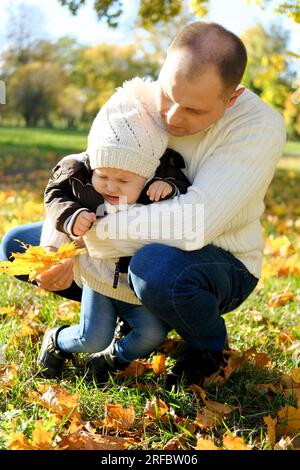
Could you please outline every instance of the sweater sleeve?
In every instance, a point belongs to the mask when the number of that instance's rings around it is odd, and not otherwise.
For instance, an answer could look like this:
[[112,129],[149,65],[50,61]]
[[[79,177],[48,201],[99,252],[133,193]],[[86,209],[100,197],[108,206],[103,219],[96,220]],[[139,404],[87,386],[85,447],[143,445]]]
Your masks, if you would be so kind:
[[70,185],[70,178],[72,177],[83,178],[82,174],[83,163],[76,160],[67,159],[69,160],[61,160],[54,169],[52,176],[47,185],[44,195],[44,203],[47,216],[58,231],[66,233],[65,226],[66,221],[76,212],[80,210],[89,210],[82,206],[78,200],[76,200]]
[[[120,255],[133,255],[138,248],[150,243],[158,242],[186,250],[199,249],[212,242],[226,231],[226,226],[235,215],[258,193],[267,188],[274,174],[276,164],[282,153],[283,146],[285,142],[285,133],[283,125],[269,125],[263,121],[260,125],[256,122],[240,122],[237,126],[225,135],[221,143],[199,168],[192,185],[188,190],[187,194],[183,194],[170,201],[163,201],[139,208],[138,217],[138,237],[137,233],[137,224],[130,223],[130,218],[135,208],[130,208],[127,213],[120,213],[106,217],[96,225],[86,241],[88,249],[93,256],[103,258]],[[199,217],[194,217],[195,212],[189,212],[190,207],[199,207]],[[113,236],[116,227],[122,227],[121,236]],[[179,211],[183,212],[183,217],[171,216],[171,212],[178,215]],[[190,242],[195,239],[197,233],[195,244]],[[126,225],[127,233],[123,230]],[[168,238],[165,234],[171,234]]]
[[40,245],[44,247],[49,246],[50,246],[54,247],[58,249],[61,245],[65,243],[70,242],[70,238],[65,234],[56,230],[55,226],[52,222],[49,217],[46,216],[45,221],[44,219],[42,230],[40,242]]

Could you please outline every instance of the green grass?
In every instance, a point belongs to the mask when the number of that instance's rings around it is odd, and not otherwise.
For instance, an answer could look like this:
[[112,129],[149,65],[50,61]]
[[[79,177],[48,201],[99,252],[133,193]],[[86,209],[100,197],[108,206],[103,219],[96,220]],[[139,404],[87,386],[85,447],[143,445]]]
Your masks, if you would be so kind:
[[[126,406],[133,405],[136,412],[136,422],[132,430],[134,435],[138,436],[131,448],[146,449],[162,449],[170,439],[185,434],[182,449],[191,449],[196,443],[196,431],[190,431],[175,423],[173,414],[193,420],[196,416],[198,398],[183,386],[178,392],[164,392],[164,376],[156,378],[152,372],[138,378],[112,378],[105,387],[100,388],[93,384],[86,384],[82,378],[85,355],[77,355],[76,366],[68,364],[61,381],[47,381],[37,376],[36,359],[45,329],[51,326],[67,323],[62,319],[57,318],[57,308],[65,301],[52,294],[43,292],[29,285],[8,277],[0,275],[0,307],[14,306],[17,313],[13,316],[2,315],[0,330],[0,349],[6,346],[4,353],[6,365],[15,364],[19,367],[15,382],[11,386],[2,388],[0,370],[0,449],[6,449],[9,437],[16,431],[30,437],[36,421],[42,420],[49,429],[56,429],[50,412],[32,400],[29,394],[45,383],[60,385],[73,394],[78,394],[83,419],[92,421],[105,418],[105,403],[116,403]],[[269,415],[274,418],[285,403],[296,404],[291,398],[287,399],[282,393],[258,395],[254,385],[264,383],[279,384],[281,372],[288,373],[298,364],[296,355],[283,346],[279,336],[281,332],[289,333],[295,343],[300,340],[299,296],[300,282],[296,275],[290,274],[286,277],[268,276],[240,308],[225,316],[231,347],[243,352],[254,345],[258,351],[268,354],[271,363],[270,367],[255,368],[251,361],[232,374],[224,386],[211,386],[206,388],[207,398],[235,406],[235,411],[223,420],[215,430],[203,430],[203,435],[211,437],[219,447],[226,432],[243,436],[246,442],[259,450],[270,448],[266,438],[266,427],[263,417]],[[46,180],[49,168],[64,154],[83,150],[85,146],[85,134],[51,130],[0,128],[0,162],[2,170],[6,176],[0,183],[0,237],[11,225],[41,218],[42,210],[40,189]],[[287,144],[285,151],[289,156],[281,159],[274,179],[266,197],[266,212],[262,219],[265,237],[270,238],[287,236],[295,250],[299,252],[299,219],[300,155],[300,142]],[[138,426],[147,402],[155,396],[167,402],[172,411],[167,420],[158,420],[149,425]],[[271,297],[291,290],[295,297],[284,305],[272,309],[268,304]],[[35,310],[36,315],[29,323],[34,330],[34,335],[21,336],[21,327]],[[133,387],[136,383],[156,384],[158,388],[155,393]],[[16,173],[32,170],[25,179]],[[265,258],[271,264],[276,258],[276,254]],[[170,356],[167,360],[168,368],[175,359]],[[45,173],[35,173],[36,168],[43,169]],[[98,432],[105,435],[107,430],[100,428]],[[79,317],[79,306],[75,312]],[[13,172],[17,175],[9,177]]]
[[[53,167],[56,162],[65,155],[82,152],[86,149],[88,130],[71,131],[55,129],[33,128],[23,128],[4,126],[0,127],[0,172],[3,171],[7,174],[14,174],[20,171],[24,172],[28,172],[34,169],[42,169],[47,170]],[[284,155],[296,157],[300,155],[300,141],[298,142],[287,142],[284,151]]]
[[288,155],[292,155],[300,157],[300,141],[290,141],[286,143],[284,150],[284,154]]
[[33,168],[38,169],[49,169],[62,157],[69,154],[82,152],[86,149],[87,135],[88,131],[73,131],[46,129],[32,128],[0,127],[0,171],[3,170],[8,174],[12,174],[16,173],[22,169],[22,171],[31,171]]

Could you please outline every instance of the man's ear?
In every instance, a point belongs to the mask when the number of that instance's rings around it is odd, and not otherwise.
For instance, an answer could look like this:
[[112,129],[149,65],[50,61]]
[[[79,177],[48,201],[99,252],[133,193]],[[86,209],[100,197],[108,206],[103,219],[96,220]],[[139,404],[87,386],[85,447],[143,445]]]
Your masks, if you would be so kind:
[[245,90],[245,88],[243,87],[239,87],[241,88],[236,89],[232,94],[228,102],[227,103],[226,108],[229,108],[233,106],[238,98]]

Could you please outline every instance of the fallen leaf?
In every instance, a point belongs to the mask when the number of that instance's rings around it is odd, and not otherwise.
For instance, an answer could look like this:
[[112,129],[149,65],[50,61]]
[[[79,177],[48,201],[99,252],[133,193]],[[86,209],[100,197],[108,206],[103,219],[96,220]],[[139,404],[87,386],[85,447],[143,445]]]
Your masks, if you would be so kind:
[[286,350],[294,343],[296,339],[294,335],[290,332],[286,330],[282,330],[278,335],[276,335],[275,341],[277,346],[281,346],[283,348],[282,349]]
[[182,431],[186,430],[193,434],[196,430],[196,426],[197,427],[194,421],[190,420],[189,418],[177,416],[176,414],[172,414],[172,417],[173,421],[180,431]]
[[276,294],[270,298],[269,303],[268,301],[268,306],[274,308],[285,305],[287,303],[293,300],[294,298],[294,293],[290,291],[288,291],[282,294]]
[[193,384],[188,388],[196,394],[199,394],[204,402],[205,402],[206,398],[206,393],[203,388],[195,384]]
[[69,416],[69,418],[76,419],[81,422],[79,407],[78,398],[76,394],[71,394],[64,389],[56,385],[48,386],[50,385],[41,384],[39,387],[39,393],[36,392],[32,392],[28,395],[30,399],[38,402],[43,407],[48,409],[61,417]]
[[53,448],[52,441],[52,433],[46,430],[42,421],[40,420],[36,422],[34,429],[32,433],[32,438],[31,443],[32,449],[47,450],[51,449]]
[[300,384],[300,368],[293,368],[291,371],[291,376],[293,380],[296,384]]
[[37,334],[36,330],[33,329],[27,322],[23,320],[21,323],[21,327],[20,332],[19,331],[20,336],[36,336]]
[[5,368],[0,369],[0,381],[5,387],[10,388],[14,386],[17,380],[17,376],[19,368],[18,364],[12,363],[10,365],[3,367]]
[[65,322],[71,322],[76,320],[77,318],[80,307],[80,302],[70,300],[59,305],[58,309],[55,312],[55,317],[59,320]]
[[244,440],[240,437],[228,435],[225,435],[223,438],[223,443],[224,447],[228,450],[251,450],[251,447],[246,444],[245,444]]
[[30,440],[22,433],[12,433],[7,444],[7,450],[46,450],[53,449],[52,438],[52,433],[46,430],[42,421],[43,420],[38,420],[35,424],[35,426],[32,432],[32,437]]
[[222,450],[221,448],[216,446],[211,438],[203,438],[201,437],[197,439],[197,443],[195,449],[198,450]]
[[219,413],[217,413],[205,407],[201,413],[199,409],[198,408],[196,418],[194,421],[195,424],[201,428],[208,429],[212,429],[216,427],[217,427],[220,422],[221,419]]
[[87,431],[82,430],[62,437],[58,443],[58,446],[64,450],[124,450],[133,441],[126,438],[119,437],[113,436],[104,436],[97,434],[89,434]]
[[300,408],[296,408],[288,405],[285,405],[278,413],[277,417],[278,421],[277,427],[277,431],[280,436],[285,435],[293,436],[300,431]]
[[216,401],[210,400],[206,400],[205,403],[208,409],[217,413],[222,417],[226,416],[232,413],[235,408],[226,404],[220,403]]
[[13,433],[11,434],[6,447],[9,450],[27,450],[32,449],[28,439],[23,433],[19,432],[20,433]]
[[174,437],[169,440],[165,445],[163,448],[163,450],[180,450],[185,444],[188,437],[186,434],[181,434],[177,437]]
[[162,400],[158,398],[155,397],[151,400],[147,400],[146,405],[144,411],[144,415],[149,418],[155,420],[158,418],[160,418],[166,414],[169,410],[169,406]]
[[274,418],[274,419],[270,416],[268,415],[263,418],[265,423],[267,426],[267,437],[272,447],[275,445],[276,441],[276,430],[277,418]]
[[17,315],[17,312],[15,307],[14,306],[12,307],[1,307],[0,310],[0,315],[5,315],[9,317],[9,316],[13,316]]
[[281,390],[276,389],[275,385],[271,384],[272,383],[268,383],[266,384],[257,384],[253,386],[253,388],[251,387],[252,390],[260,395],[265,395],[269,393],[270,392],[276,394],[281,392]]
[[165,362],[166,358],[165,354],[159,354],[152,357],[152,367],[155,374],[158,375],[164,374],[166,371]]
[[102,420],[102,425],[108,429],[120,431],[121,430],[127,430],[134,425],[135,417],[135,411],[133,406],[126,408],[118,404],[106,404],[106,409],[107,413],[103,421]]
[[133,361],[132,361],[127,368],[120,372],[118,374],[119,377],[137,377],[144,374],[147,369],[152,369],[152,365],[147,361],[143,359],[138,359]]
[[266,353],[260,353],[256,352],[254,356],[255,363],[255,367],[262,367],[266,365],[271,361]]
[[174,350],[176,349],[180,342],[182,342],[182,340],[178,340],[170,338],[168,339],[167,339],[160,345],[159,349],[167,354],[169,354]]

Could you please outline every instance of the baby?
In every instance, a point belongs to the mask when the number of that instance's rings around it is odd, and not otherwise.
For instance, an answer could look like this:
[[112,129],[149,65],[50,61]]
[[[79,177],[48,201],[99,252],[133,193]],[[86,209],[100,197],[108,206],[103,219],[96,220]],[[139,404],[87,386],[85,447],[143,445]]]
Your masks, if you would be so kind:
[[[68,156],[57,165],[45,191],[46,214],[55,228],[71,238],[84,236],[98,216],[115,211],[135,203],[146,204],[185,193],[190,184],[180,168],[185,167],[182,156],[167,148],[167,135],[160,117],[156,110],[146,103],[148,83],[136,77],[116,92],[102,108],[95,119],[88,137],[88,148],[82,159]],[[43,367],[43,374],[49,378],[61,375],[66,358],[73,358],[73,352],[86,352],[95,353],[87,360],[85,377],[89,379],[95,378],[99,382],[106,380],[109,371],[123,369],[133,360],[149,353],[163,341],[169,329],[166,324],[153,316],[138,300],[128,285],[126,274],[130,257],[100,260],[91,258],[87,252],[75,260],[74,277],[77,284],[83,286],[80,323],[73,326],[62,326],[50,329],[46,332],[37,362]],[[123,317],[131,327],[131,332],[117,342],[112,342],[117,316]]]

